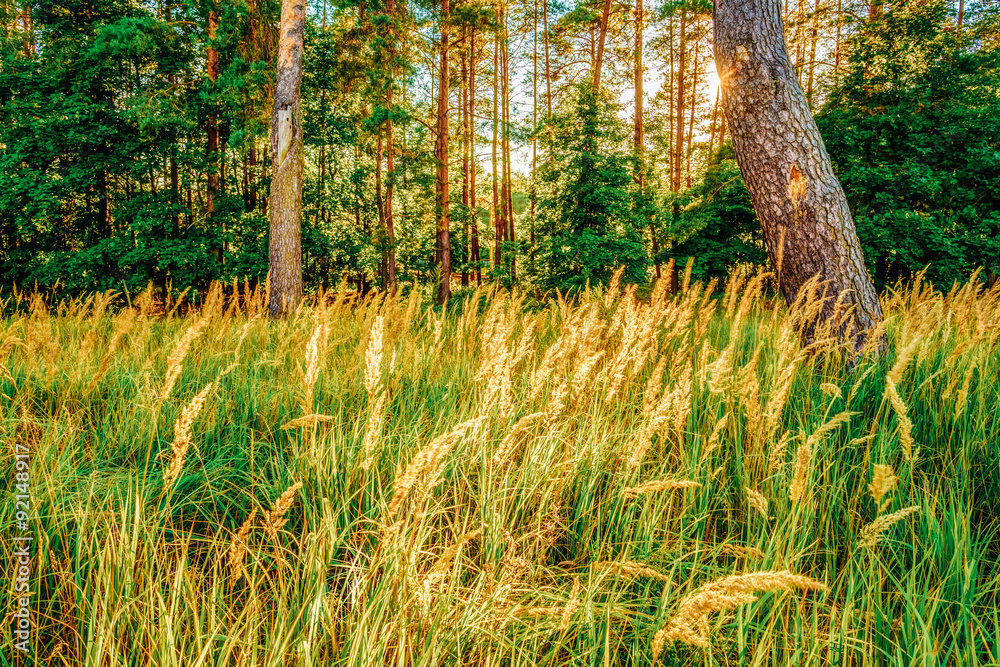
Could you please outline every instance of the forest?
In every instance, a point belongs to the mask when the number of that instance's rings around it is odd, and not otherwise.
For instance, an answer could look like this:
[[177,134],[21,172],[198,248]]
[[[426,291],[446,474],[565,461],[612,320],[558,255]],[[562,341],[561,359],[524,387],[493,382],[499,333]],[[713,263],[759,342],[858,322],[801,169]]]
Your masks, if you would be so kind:
[[[694,279],[724,278],[737,268],[769,264],[759,224],[734,156],[713,56],[711,3],[536,0],[498,4],[472,0],[431,3],[373,0],[342,2],[310,0],[305,13],[300,115],[305,147],[301,224],[303,281],[308,293],[347,281],[360,291],[440,284],[443,264],[462,286],[489,282],[543,291],[603,284],[624,264],[628,282],[649,282],[672,258],[680,268],[692,257]],[[5,0],[0,15],[6,30],[0,54],[0,284],[44,287],[69,296],[114,289],[137,293],[151,283],[161,290],[205,292],[212,280],[261,282],[267,275],[270,138],[280,6],[275,0],[199,1],[68,0],[21,3]],[[789,56],[850,205],[866,264],[878,289],[926,269],[928,279],[944,288],[980,269],[991,285],[1000,269],[1000,20],[997,5],[983,0],[878,2],[790,0],[781,7]]]
[[0,664],[156,667],[454,667],[780,665],[811,667],[1000,666],[1000,4],[980,0],[331,0],[0,0],[0,384]]

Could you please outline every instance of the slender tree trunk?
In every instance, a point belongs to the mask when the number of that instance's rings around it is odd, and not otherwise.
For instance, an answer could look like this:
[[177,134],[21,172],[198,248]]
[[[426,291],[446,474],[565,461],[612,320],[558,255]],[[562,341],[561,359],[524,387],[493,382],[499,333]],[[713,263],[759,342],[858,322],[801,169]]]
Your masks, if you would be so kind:
[[682,9],[680,21],[680,33],[677,81],[676,124],[676,128],[673,183],[673,192],[678,193],[681,188],[681,180],[683,163],[684,135],[685,82],[686,34],[686,11]]
[[600,26],[599,40],[597,46],[597,53],[594,65],[593,74],[593,87],[596,94],[600,88],[604,50],[610,14],[611,4],[612,0],[605,0]]
[[269,256],[269,314],[272,318],[285,316],[293,310],[301,297],[302,285],[301,220],[304,155],[300,105],[300,90],[302,74],[302,56],[305,15],[305,0],[283,0],[279,32],[277,71],[274,104],[272,114],[271,143],[273,171],[268,210],[270,225]]
[[834,80],[835,84],[839,85],[840,73],[841,47],[842,49],[841,38],[841,31],[843,23],[843,0],[838,0],[836,27],[834,53]]
[[[845,197],[788,56],[784,38],[779,0],[725,0],[714,5],[715,58],[723,84],[722,103],[732,128],[733,143],[739,165],[761,223],[781,291],[788,304],[793,304],[805,283],[817,275],[825,282],[828,295],[819,319],[837,318],[833,324],[860,349],[870,328],[883,318],[881,306],[865,265],[852,217]],[[811,324],[803,331],[808,341],[812,336]]]
[[713,151],[715,143],[715,135],[719,111],[720,94],[721,84],[717,91],[710,128],[710,140],[708,152],[708,163],[709,165],[713,164]]
[[806,97],[810,104],[812,105],[815,70],[818,35],[818,24],[819,18],[820,0],[815,0],[813,13],[811,19],[812,26],[811,30],[810,39],[808,67]]
[[[385,207],[384,220],[387,236],[387,281],[390,294],[396,294],[397,286],[395,260],[395,242],[393,204],[393,196],[395,177],[395,163],[394,128],[391,116],[386,123],[386,184],[384,205]],[[387,104],[391,112],[393,98],[392,83],[387,92]]]
[[532,133],[531,137],[532,153],[530,204],[530,242],[531,249],[530,264],[533,268],[535,236],[536,193],[537,147],[537,140],[536,135],[538,124],[538,1],[534,0],[533,9],[533,37],[532,60]]
[[691,163],[693,155],[693,126],[696,108],[698,103],[697,94],[698,66],[699,49],[696,43],[694,55],[692,70],[691,95],[689,103],[690,113],[687,137],[687,146],[685,151],[686,163],[686,185],[689,189],[692,185],[691,176]]
[[437,259],[441,274],[437,295],[437,302],[442,305],[450,298],[451,264],[449,209],[449,131],[448,116],[450,100],[449,41],[448,22],[450,11],[449,0],[441,0],[440,9],[441,28],[440,55],[440,71],[437,122],[437,184],[438,206]]
[[476,71],[477,67],[476,48],[476,31],[473,27],[471,38],[472,43],[470,55],[469,96],[469,116],[471,120],[470,137],[470,152],[471,160],[470,183],[470,207],[472,211],[471,228],[471,249],[472,261],[474,262],[477,285],[481,285],[482,278],[478,223],[479,216],[476,198],[476,186],[477,168],[475,148],[476,142],[475,104],[476,100]]
[[[633,78],[635,111],[634,116],[634,133],[633,140],[636,164],[634,178],[643,196],[646,195],[646,178],[644,136],[644,68],[643,64],[644,16],[644,7],[643,0],[636,0],[635,9],[635,38],[633,56],[634,65]],[[660,266],[656,259],[659,251],[658,241],[654,221],[650,218],[648,226],[651,239],[651,253],[657,280],[661,277]]]
[[500,40],[498,35],[494,41],[493,78],[493,126],[492,149],[492,192],[493,196],[492,207],[495,239],[494,258],[494,271],[500,270],[502,256],[502,243],[505,226],[502,220],[499,206],[498,183],[498,162],[497,158],[498,142],[499,102],[498,98],[499,90],[499,62]]
[[[206,143],[207,165],[206,210],[209,227],[211,228],[215,211],[215,199],[220,187],[219,167],[218,163],[219,141],[219,132],[218,117],[214,110],[214,100],[213,107],[207,118],[207,139]],[[206,73],[213,91],[219,74],[219,55],[214,46],[210,46],[206,53]],[[213,7],[209,12],[207,33],[209,40],[214,40],[219,24],[218,14]],[[223,250],[221,240],[213,251],[219,264],[223,264]]]
[[464,260],[461,278],[463,288],[469,285],[469,225],[470,181],[469,177],[470,119],[468,113],[468,100],[469,90],[468,79],[469,75],[468,58],[468,29],[465,28],[465,47],[461,52],[461,76],[460,113],[462,125],[462,202],[464,211],[463,226],[463,250]]
[[512,202],[512,163],[510,141],[510,134],[511,122],[510,118],[511,96],[509,72],[509,37],[507,29],[507,17],[505,13],[503,49],[502,86],[503,140],[502,144],[503,152],[504,200],[503,204],[506,210],[505,217],[508,227],[506,231],[506,239],[511,242],[510,257],[510,277],[513,282],[516,278],[516,246],[515,223]]
[[551,151],[553,131],[552,124],[552,98],[551,79],[550,56],[550,41],[548,23],[548,0],[542,0],[543,6],[543,20],[545,63],[546,96],[548,149],[550,164],[554,158]]
[[[396,14],[395,0],[386,0],[386,11],[390,20],[388,40],[389,44],[390,75],[386,93],[386,106],[389,115],[386,121],[386,182],[383,220],[385,225],[387,247],[386,272],[387,285],[390,295],[395,295],[397,290],[397,284],[395,254],[395,240],[393,198],[395,179],[395,148],[394,125],[392,117],[394,97],[395,77],[395,61],[397,38],[396,29],[393,23]],[[324,26],[325,24],[326,0],[324,0]]]

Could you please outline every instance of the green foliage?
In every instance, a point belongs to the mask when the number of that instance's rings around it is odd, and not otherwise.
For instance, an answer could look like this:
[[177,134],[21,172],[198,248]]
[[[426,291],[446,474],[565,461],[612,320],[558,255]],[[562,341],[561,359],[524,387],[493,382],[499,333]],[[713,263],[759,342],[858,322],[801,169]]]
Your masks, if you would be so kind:
[[878,286],[927,267],[930,279],[946,286],[982,265],[994,274],[1000,272],[1000,135],[996,132],[1000,109],[1000,50],[990,36],[997,31],[989,15],[967,14],[963,32],[958,35],[945,0],[926,2],[892,2],[881,15],[860,25],[851,45],[851,55],[845,77],[831,92],[817,120],[854,214],[865,256]]
[[606,93],[598,95],[588,85],[579,85],[559,108],[553,119],[553,141],[550,158],[542,168],[539,189],[537,240],[534,256],[538,284],[568,291],[605,283],[619,266],[627,267],[623,278],[629,282],[645,281],[649,258],[641,239],[643,221],[636,211],[637,190],[631,175],[632,161],[625,128],[616,115],[618,108]]
[[684,265],[693,257],[692,276],[695,280],[723,279],[739,266],[765,264],[768,259],[761,229],[735,159],[731,144],[727,143],[715,152],[701,180],[677,198],[679,215],[674,219],[670,206],[663,206],[665,220],[660,225],[666,236],[675,240],[674,247],[663,250],[657,259],[660,263],[672,257],[678,266]]

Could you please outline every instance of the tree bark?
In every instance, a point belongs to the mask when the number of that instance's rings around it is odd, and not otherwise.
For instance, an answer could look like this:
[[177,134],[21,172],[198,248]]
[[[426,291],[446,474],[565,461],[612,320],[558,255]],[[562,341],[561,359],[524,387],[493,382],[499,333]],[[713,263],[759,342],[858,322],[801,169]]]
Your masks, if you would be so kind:
[[498,95],[499,87],[499,54],[500,46],[499,35],[494,39],[493,68],[493,105],[492,168],[492,207],[495,245],[494,250],[494,272],[500,268],[502,256],[502,243],[505,226],[502,221],[499,205],[498,184],[498,162],[497,157],[499,109]]
[[[780,289],[787,303],[793,304],[804,284],[817,275],[824,281],[828,296],[817,320],[835,319],[839,333],[849,339],[857,351],[863,346],[869,329],[882,319],[882,309],[864,261],[850,210],[787,52],[781,18],[781,0],[716,0],[713,15],[715,32],[714,51],[722,85],[722,103],[729,125],[737,160],[762,226]],[[810,340],[815,322],[806,324],[804,336]]]
[[302,74],[302,57],[305,14],[305,0],[283,0],[280,20],[275,98],[272,113],[271,143],[273,172],[268,209],[270,228],[269,251],[269,315],[273,318],[285,316],[296,307],[301,296],[302,284],[301,222],[304,157],[300,104],[300,90]]
[[[214,101],[210,101],[212,108],[207,119],[206,146],[207,168],[206,215],[210,228],[215,211],[215,201],[216,195],[220,188],[220,177],[218,161],[219,143],[219,130],[218,117],[214,109]],[[219,55],[217,49],[210,45],[206,52],[206,73],[213,91],[219,74]],[[207,35],[210,40],[214,40],[219,26],[219,16],[213,7],[208,13]],[[212,251],[219,265],[223,263],[223,248],[221,241]]]
[[[469,230],[470,180],[469,176],[470,122],[468,111],[469,84],[468,47],[466,43],[466,48],[461,51],[461,68],[460,113],[462,128],[462,203],[464,208],[463,215],[463,235],[464,239],[463,256],[463,268],[461,276],[462,287],[469,286]],[[466,26],[464,42],[468,40],[468,30]]]
[[605,0],[600,26],[600,31],[599,40],[597,46],[597,53],[594,66],[593,79],[593,88],[596,94],[600,88],[601,74],[604,50],[609,20],[611,5],[611,0]]
[[679,59],[677,77],[676,128],[673,180],[672,192],[677,193],[681,187],[682,164],[684,144],[684,109],[686,38],[686,11],[682,10],[680,20]]
[[440,9],[441,28],[440,49],[440,75],[438,95],[437,126],[437,176],[436,180],[438,201],[437,259],[441,274],[437,292],[437,302],[442,305],[450,298],[451,264],[449,205],[449,132],[448,116],[450,99],[449,36],[447,21],[450,11],[449,0],[441,0]]
[[476,199],[476,157],[475,153],[476,139],[475,109],[476,93],[476,70],[477,66],[476,53],[476,31],[473,27],[471,39],[472,43],[470,56],[469,93],[469,116],[471,120],[470,137],[470,158],[471,162],[470,185],[470,206],[472,210],[471,233],[471,247],[472,261],[474,262],[477,285],[481,285],[482,278],[478,224],[478,211]]
[[[634,69],[633,76],[635,110],[634,117],[634,132],[633,141],[636,163],[634,179],[644,195],[646,187],[646,174],[644,148],[644,86],[643,43],[644,11],[643,0],[636,0],[635,9],[635,38],[633,58]],[[661,270],[656,258],[659,252],[658,241],[654,222],[651,217],[648,226],[651,239],[651,252],[655,273],[657,279],[661,278]]]

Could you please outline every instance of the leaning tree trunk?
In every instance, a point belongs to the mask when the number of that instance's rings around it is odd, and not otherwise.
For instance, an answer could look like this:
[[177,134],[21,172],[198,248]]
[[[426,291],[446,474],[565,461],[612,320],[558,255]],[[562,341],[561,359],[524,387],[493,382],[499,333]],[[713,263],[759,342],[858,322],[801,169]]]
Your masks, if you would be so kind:
[[[714,51],[722,87],[722,101],[739,167],[747,184],[755,210],[760,220],[781,291],[788,304],[794,303],[801,287],[817,274],[825,283],[829,297],[819,318],[843,317],[839,330],[859,349],[864,343],[867,331],[884,316],[865,264],[849,207],[790,61],[784,38],[780,0],[716,0],[713,14],[715,34]],[[841,294],[841,312],[834,312],[836,299]]]
[[273,174],[268,205],[270,225],[269,256],[269,316],[274,317],[284,316],[296,307],[302,290],[301,246],[302,185],[304,166],[304,156],[300,106],[305,0],[283,0],[279,32],[277,72],[272,121],[271,141]]

